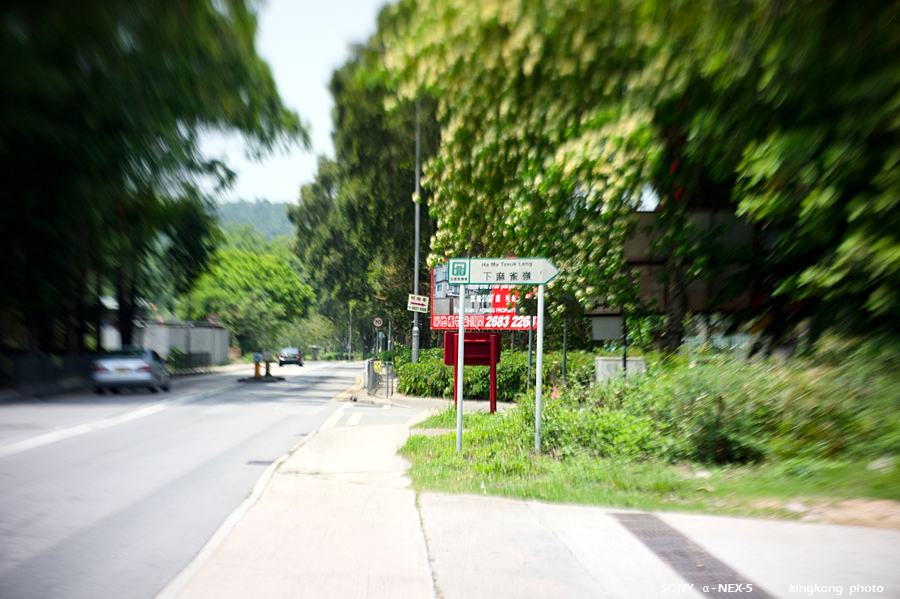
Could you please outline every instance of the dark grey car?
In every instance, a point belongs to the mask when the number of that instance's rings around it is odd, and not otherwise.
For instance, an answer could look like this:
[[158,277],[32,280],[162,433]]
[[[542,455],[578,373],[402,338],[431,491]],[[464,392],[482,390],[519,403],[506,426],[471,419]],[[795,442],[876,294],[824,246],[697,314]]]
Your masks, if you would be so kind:
[[303,367],[303,357],[297,348],[291,347],[286,347],[281,349],[278,355],[278,362],[279,366],[286,364],[296,364]]

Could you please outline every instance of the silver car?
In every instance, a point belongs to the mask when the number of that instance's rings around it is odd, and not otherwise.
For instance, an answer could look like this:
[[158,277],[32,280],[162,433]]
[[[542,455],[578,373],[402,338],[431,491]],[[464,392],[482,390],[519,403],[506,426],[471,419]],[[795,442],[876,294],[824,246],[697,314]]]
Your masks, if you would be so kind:
[[156,352],[147,348],[136,346],[125,346],[121,349],[110,352],[94,360],[92,367],[92,378],[95,391],[101,393],[108,389],[114,392],[118,392],[124,388],[146,387],[154,393],[161,389],[168,392],[170,388],[170,375],[165,362]]

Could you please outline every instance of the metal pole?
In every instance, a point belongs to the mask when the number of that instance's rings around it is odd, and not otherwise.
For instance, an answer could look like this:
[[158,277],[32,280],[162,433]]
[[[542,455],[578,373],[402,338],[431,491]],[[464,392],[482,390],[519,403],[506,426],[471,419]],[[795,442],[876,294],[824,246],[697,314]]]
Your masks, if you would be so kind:
[[464,340],[465,326],[464,322],[465,310],[465,285],[460,285],[460,295],[461,301],[459,317],[459,324],[457,346],[457,365],[458,371],[456,395],[457,399],[457,429],[456,448],[457,452],[461,452],[462,446],[463,410],[464,349]]
[[[188,299],[188,309],[186,323],[186,354],[185,358],[188,362],[188,366],[193,366],[193,359],[191,356],[192,351],[191,346],[192,337],[191,324],[192,320],[191,313],[191,298],[189,294]],[[101,349],[98,341],[98,351]]]
[[[416,130],[415,153],[415,237],[414,260],[414,294],[419,295],[420,225],[420,156],[421,138],[420,123],[421,101],[418,97],[416,103]],[[412,354],[411,359],[412,363],[417,363],[419,355],[419,335],[420,337],[418,312],[414,312],[414,319],[412,335]]]
[[352,359],[352,308],[348,302],[348,319],[349,325],[348,348],[348,361]]
[[563,337],[562,360],[562,376],[563,384],[565,384],[566,374],[567,368],[567,322],[565,319],[563,322]]
[[544,313],[544,285],[540,285],[538,292],[538,324],[537,347],[536,381],[535,386],[536,390],[535,405],[535,453],[539,455],[541,447],[541,422],[542,400],[542,373],[543,351]]
[[627,322],[625,309],[623,304],[622,311],[622,327],[623,349],[623,353],[622,362],[624,375],[625,375],[627,379]]
[[267,293],[264,289],[263,295],[264,293],[264,330],[263,351],[264,355],[267,351],[267,317],[268,313],[267,306]]
[[529,315],[528,349],[528,363],[527,370],[526,393],[527,395],[530,391],[532,376],[532,349],[533,337],[534,319],[533,315]]

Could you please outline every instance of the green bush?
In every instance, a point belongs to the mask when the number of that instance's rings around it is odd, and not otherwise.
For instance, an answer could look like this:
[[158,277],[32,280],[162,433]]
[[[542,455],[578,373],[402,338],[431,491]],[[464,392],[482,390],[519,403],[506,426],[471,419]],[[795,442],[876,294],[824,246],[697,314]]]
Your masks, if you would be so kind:
[[[408,360],[409,355],[397,355],[395,362],[398,375],[398,390],[404,394],[431,397],[452,398],[454,393],[453,384],[454,368],[443,364],[443,348],[433,348],[421,351],[417,364],[411,364]],[[502,401],[513,401],[527,391],[528,352],[503,351],[497,369],[497,400]],[[464,370],[463,392],[466,399],[489,399],[490,387],[490,374],[488,366],[467,366]],[[569,351],[567,355],[567,382],[586,386],[594,377],[593,353],[581,351]],[[547,352],[544,357],[543,374],[544,387],[548,390],[561,385],[561,352]],[[532,369],[537,366],[533,362]]]
[[395,345],[393,351],[394,355],[394,359],[395,369],[401,365],[411,363],[411,350],[401,345]]
[[[590,390],[565,389],[562,400],[594,414],[605,414],[611,409],[639,419],[650,419],[659,435],[655,452],[671,460],[689,460],[713,463],[742,463],[773,459],[813,459],[886,455],[900,453],[900,371],[897,367],[897,353],[866,344],[844,345],[838,351],[826,343],[821,351],[809,358],[795,359],[784,365],[771,360],[742,361],[722,356],[684,356],[652,365],[650,374],[631,381],[614,380]],[[548,439],[559,446],[552,449],[565,452],[576,433]],[[604,426],[605,420],[583,415],[575,426]],[[594,445],[580,440],[580,445],[595,455],[610,455]],[[645,440],[639,427],[639,438],[628,439],[638,447]]]
[[[620,378],[592,387],[594,355],[584,352],[569,352],[567,385],[560,385],[560,353],[548,352],[544,365],[543,448],[553,455],[565,458],[576,455],[635,457],[657,456],[672,461],[692,461],[718,464],[794,460],[849,459],[900,454],[900,345],[882,340],[854,342],[838,339],[825,339],[816,354],[782,363],[772,360],[742,360],[719,354],[698,354],[651,361],[648,374],[628,381]],[[423,351],[418,364],[399,367],[399,389],[406,394],[452,398],[453,369],[443,365],[441,349]],[[526,398],[527,353],[505,351],[498,369],[498,399],[520,401],[521,440],[533,434],[533,392]],[[466,367],[464,397],[486,399],[489,393],[488,367]]]

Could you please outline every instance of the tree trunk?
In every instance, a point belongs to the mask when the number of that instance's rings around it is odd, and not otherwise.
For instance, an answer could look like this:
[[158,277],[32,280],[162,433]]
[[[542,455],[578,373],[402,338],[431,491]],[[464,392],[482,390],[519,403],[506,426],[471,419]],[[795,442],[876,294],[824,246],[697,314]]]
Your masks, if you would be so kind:
[[668,353],[674,353],[680,348],[684,334],[684,319],[688,312],[687,289],[687,283],[683,267],[679,265],[671,268],[667,274],[666,283],[667,300],[666,305],[666,322],[662,337],[662,350]]
[[122,345],[131,344],[132,336],[133,302],[133,283],[132,278],[127,275],[125,268],[119,267],[119,279],[117,283],[117,298],[119,306],[119,327]]
[[103,306],[101,301],[102,287],[102,279],[98,271],[95,275],[95,290],[92,304],[94,308],[95,346],[95,351],[98,352],[102,351],[101,341],[102,339],[102,326]]

